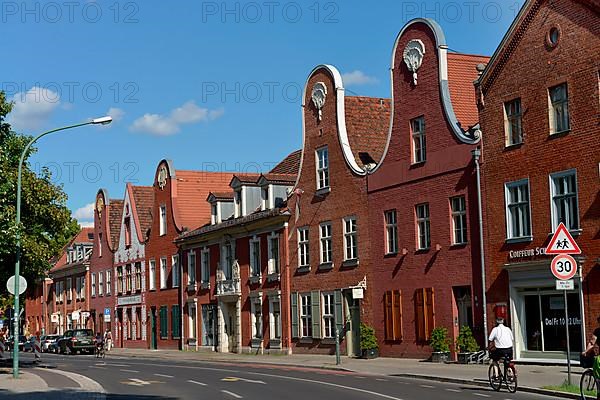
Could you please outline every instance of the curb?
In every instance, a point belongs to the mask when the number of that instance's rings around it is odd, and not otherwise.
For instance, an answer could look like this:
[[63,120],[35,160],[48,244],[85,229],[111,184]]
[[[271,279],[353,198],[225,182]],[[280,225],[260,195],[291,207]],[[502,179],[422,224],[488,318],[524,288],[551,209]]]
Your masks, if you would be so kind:
[[64,376],[76,382],[80,387],[80,391],[87,392],[97,393],[101,399],[106,399],[106,392],[104,388],[97,382],[83,375],[75,373],[57,369],[44,369],[44,371]]
[[[399,374],[388,375],[391,376],[414,379],[431,380],[442,382],[461,384],[466,384],[474,386],[485,387],[490,385],[486,382],[465,379],[444,377],[424,375],[403,373]],[[536,388],[523,386],[519,386],[517,391],[537,394],[561,398],[574,399],[582,399],[579,394]]]

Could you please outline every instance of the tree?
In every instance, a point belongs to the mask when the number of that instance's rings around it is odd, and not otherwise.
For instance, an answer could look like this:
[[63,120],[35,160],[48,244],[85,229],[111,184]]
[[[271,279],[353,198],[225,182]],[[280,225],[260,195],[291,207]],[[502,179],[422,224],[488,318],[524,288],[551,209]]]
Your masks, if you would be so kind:
[[[44,275],[51,267],[51,260],[58,256],[66,243],[79,229],[77,221],[72,218],[70,211],[66,205],[67,196],[60,185],[53,184],[50,171],[45,168],[37,175],[30,169],[26,161],[23,169],[22,180],[21,226],[15,227],[16,212],[16,200],[18,165],[21,154],[25,147],[32,137],[14,132],[9,124],[5,122],[6,116],[11,112],[13,104],[6,101],[5,93],[0,90],[0,174],[1,178],[0,183],[0,281],[0,298],[6,298],[7,294],[5,283],[8,278],[14,274],[17,229],[21,231],[21,273],[28,281],[30,285],[37,279]],[[26,156],[26,160],[37,149],[31,148]]]

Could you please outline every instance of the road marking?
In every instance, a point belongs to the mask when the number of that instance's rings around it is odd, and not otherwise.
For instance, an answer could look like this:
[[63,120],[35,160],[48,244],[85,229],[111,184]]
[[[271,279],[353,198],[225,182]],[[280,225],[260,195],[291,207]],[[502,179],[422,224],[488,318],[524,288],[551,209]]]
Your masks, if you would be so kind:
[[129,378],[129,381],[123,381],[120,383],[133,386],[142,386],[154,384],[163,383],[164,382],[156,381],[146,381],[136,378]]
[[444,390],[448,391],[458,393],[462,392],[460,391],[462,390],[448,388]]
[[386,379],[378,378],[375,380],[380,381],[387,382],[387,380]]
[[267,384],[263,381],[257,380],[253,380],[237,377],[224,377],[226,378],[222,378],[221,381],[230,382],[235,382],[240,381],[250,383],[263,384]]
[[156,373],[154,375],[156,376],[168,378],[174,378],[174,376],[162,374]]
[[478,393],[472,393],[476,396],[484,397],[489,398],[490,396],[490,395]]
[[200,382],[199,382],[192,380],[188,380],[187,382],[202,386],[207,386],[207,384]]
[[113,363],[109,364],[105,363],[105,365],[108,365],[114,367],[129,367],[132,365],[120,364],[111,364]]
[[227,390],[222,390],[220,391],[231,396],[235,398],[240,399],[243,397],[235,393],[231,392]]
[[89,366],[92,368],[101,369],[105,370],[106,369],[105,367],[97,366]]
[[141,371],[136,370],[122,369],[119,370],[123,372],[134,373],[138,373]]
[[365,379],[365,377],[363,376],[355,376],[355,378],[360,379]]
[[420,387],[427,388],[435,388],[435,386],[421,384]]

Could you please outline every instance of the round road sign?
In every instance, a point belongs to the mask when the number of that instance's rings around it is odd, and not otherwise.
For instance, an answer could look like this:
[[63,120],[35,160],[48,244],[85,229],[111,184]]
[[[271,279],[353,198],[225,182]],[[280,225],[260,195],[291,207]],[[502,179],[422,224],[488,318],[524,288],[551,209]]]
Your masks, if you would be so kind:
[[577,264],[575,260],[572,256],[566,254],[562,254],[553,258],[551,265],[551,270],[553,274],[557,279],[562,280],[569,280],[575,276],[577,272]]
[[[19,276],[19,295],[23,294],[26,291],[27,287],[27,283],[26,279],[22,276]],[[15,276],[13,274],[8,280],[6,284],[6,286],[9,292],[10,293],[14,295]]]

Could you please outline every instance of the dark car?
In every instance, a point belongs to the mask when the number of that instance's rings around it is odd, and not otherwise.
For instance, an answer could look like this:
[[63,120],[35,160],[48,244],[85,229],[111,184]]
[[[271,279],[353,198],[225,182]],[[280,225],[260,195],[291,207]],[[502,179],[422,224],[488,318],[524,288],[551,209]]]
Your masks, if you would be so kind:
[[[5,344],[5,351],[11,351],[14,347],[14,337],[12,336],[7,339],[7,340]],[[19,335],[18,344],[19,351],[23,351],[24,349],[25,344],[27,340],[26,336],[22,335]]]
[[57,342],[58,351],[62,354],[73,354],[86,352],[90,354],[94,353],[95,348],[93,331],[90,329],[75,329],[73,330],[67,330],[63,336]]

